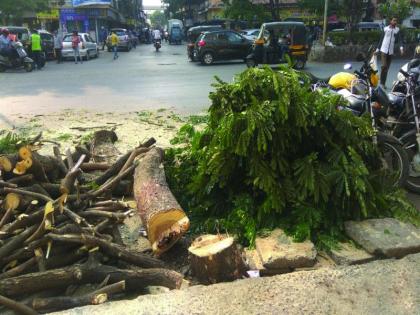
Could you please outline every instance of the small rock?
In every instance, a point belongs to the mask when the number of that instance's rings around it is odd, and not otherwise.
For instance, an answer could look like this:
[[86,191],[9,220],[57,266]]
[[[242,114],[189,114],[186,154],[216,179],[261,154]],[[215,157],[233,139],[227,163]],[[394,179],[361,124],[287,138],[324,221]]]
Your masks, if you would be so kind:
[[349,221],[345,222],[345,230],[348,236],[361,246],[368,252],[373,255],[385,256],[390,258],[393,257],[400,258],[406,255],[420,252],[420,229],[417,228],[410,224],[401,222],[392,218],[386,218],[382,219],[371,219],[358,222],[354,221]]
[[310,240],[300,243],[294,242],[292,238],[286,235],[282,229],[274,229],[268,237],[264,238],[256,238],[256,249],[262,261],[263,266],[267,269],[282,269],[293,268],[310,267],[314,265],[317,253],[314,245]]
[[350,243],[339,243],[339,249],[330,249],[330,256],[334,261],[337,265],[353,265],[366,263],[371,261],[375,259],[375,257],[364,250],[356,247]]
[[154,295],[169,292],[170,290],[169,288],[161,286],[148,286],[147,288],[146,286],[145,293],[148,294],[152,294]]
[[259,254],[256,249],[247,249],[247,247],[244,251],[245,253],[245,257],[246,263],[250,271],[251,270],[258,270],[261,277],[262,276],[270,276],[274,275],[287,273],[293,271],[293,269],[289,268],[273,269],[269,269],[265,268]]

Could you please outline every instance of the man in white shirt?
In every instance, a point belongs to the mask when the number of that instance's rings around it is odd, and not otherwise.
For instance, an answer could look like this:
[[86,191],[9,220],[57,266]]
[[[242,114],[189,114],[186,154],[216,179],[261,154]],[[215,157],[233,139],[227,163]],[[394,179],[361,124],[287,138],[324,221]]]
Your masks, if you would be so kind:
[[[377,51],[381,53],[381,65],[382,63],[381,70],[380,81],[381,85],[385,87],[388,72],[392,59],[394,53],[395,43],[399,41],[399,34],[400,30],[397,26],[397,20],[394,16],[391,20],[389,25],[384,28],[384,33],[379,44]],[[403,54],[403,48],[401,45],[400,50],[401,54]]]
[[154,41],[161,40],[161,34],[160,30],[156,29],[154,30],[153,31],[153,37]]

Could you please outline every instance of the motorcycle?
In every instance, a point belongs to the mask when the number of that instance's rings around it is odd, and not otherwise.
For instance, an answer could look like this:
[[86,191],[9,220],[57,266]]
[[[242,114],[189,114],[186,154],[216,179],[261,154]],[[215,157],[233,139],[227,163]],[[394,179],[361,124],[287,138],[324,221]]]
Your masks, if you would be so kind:
[[[321,81],[313,85],[314,90],[326,87],[339,94],[348,102],[344,106],[339,106],[338,110],[348,110],[357,116],[361,116],[367,113],[370,115],[373,130],[372,143],[378,147],[383,167],[395,175],[394,180],[394,185],[399,187],[405,184],[409,173],[409,159],[401,141],[396,137],[391,134],[386,132],[383,122],[387,116],[391,101],[386,92],[378,83],[378,79],[376,61],[376,57],[373,53],[370,60],[363,56],[359,56],[358,61],[364,61],[360,70],[355,70],[354,73],[342,72],[334,75],[326,81]],[[347,64],[343,67],[346,71],[352,69],[352,64]]]
[[161,39],[156,39],[154,43],[154,46],[156,50],[157,53],[161,47]]
[[34,67],[34,61],[30,58],[29,58],[27,53],[24,48],[21,42],[12,42],[11,46],[12,45],[14,57],[6,56],[0,54],[0,72],[4,72],[7,69],[19,69],[23,67],[27,72],[31,72]]
[[420,193],[420,117],[419,119],[420,106],[419,102],[420,98],[420,85],[419,81],[420,71],[420,63],[418,59],[410,62],[404,66],[399,70],[397,82],[393,86],[393,92],[391,93],[394,97],[389,110],[389,118],[387,121],[387,125],[392,135],[399,139],[407,153],[409,160],[409,172],[406,184],[406,188],[416,193]]

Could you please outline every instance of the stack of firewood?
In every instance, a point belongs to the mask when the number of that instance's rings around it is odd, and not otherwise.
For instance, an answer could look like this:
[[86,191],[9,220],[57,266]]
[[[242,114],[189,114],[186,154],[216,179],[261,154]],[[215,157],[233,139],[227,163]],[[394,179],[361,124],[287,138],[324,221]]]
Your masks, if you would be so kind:
[[[189,229],[189,220],[173,196],[166,183],[164,170],[162,165],[163,151],[155,146],[153,137],[120,157],[113,144],[117,140],[114,131],[98,131],[89,145],[77,146],[73,153],[69,150],[62,156],[58,145],[53,148],[54,156],[39,155],[38,150],[43,141],[40,137],[21,145],[17,153],[0,156],[0,199],[1,203],[0,220],[0,304],[21,314],[32,314],[48,312],[90,304],[97,304],[132,293],[140,292],[150,285],[164,286],[171,289],[179,288],[183,279],[179,273],[164,268],[163,262],[157,258],[168,249]],[[127,249],[123,244],[117,228],[134,211],[138,211],[146,228],[153,252],[140,252]],[[91,290],[81,295],[72,294],[76,286],[90,284]],[[135,200],[126,199],[134,194]]]

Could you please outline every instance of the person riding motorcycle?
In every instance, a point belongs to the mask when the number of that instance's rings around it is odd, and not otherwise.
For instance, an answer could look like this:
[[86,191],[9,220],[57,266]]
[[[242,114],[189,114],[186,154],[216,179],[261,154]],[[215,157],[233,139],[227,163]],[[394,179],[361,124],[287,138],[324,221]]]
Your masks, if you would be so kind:
[[6,57],[11,57],[12,50],[11,41],[9,37],[9,30],[6,28],[0,30],[0,54]]
[[156,29],[154,29],[152,35],[153,33],[153,38],[154,42],[158,41],[159,40],[160,42],[161,38],[161,34],[160,30]]

